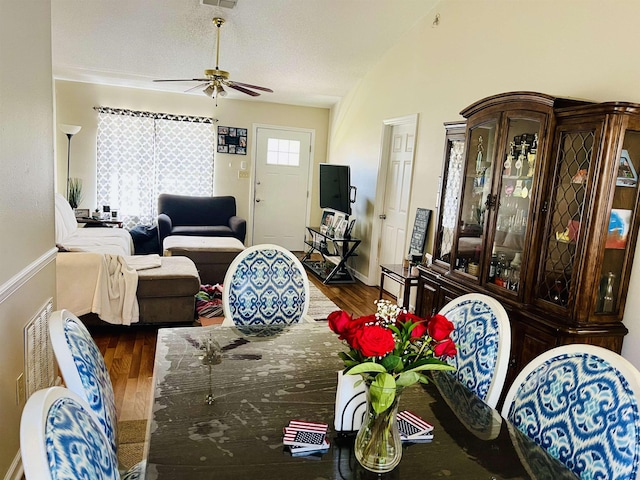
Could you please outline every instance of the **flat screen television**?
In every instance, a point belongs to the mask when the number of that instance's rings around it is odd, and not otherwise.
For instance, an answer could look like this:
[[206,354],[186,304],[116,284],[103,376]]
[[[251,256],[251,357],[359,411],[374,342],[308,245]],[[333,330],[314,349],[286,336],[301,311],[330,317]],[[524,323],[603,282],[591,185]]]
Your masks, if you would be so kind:
[[350,167],[346,165],[319,163],[320,208],[329,208],[351,216],[350,185]]

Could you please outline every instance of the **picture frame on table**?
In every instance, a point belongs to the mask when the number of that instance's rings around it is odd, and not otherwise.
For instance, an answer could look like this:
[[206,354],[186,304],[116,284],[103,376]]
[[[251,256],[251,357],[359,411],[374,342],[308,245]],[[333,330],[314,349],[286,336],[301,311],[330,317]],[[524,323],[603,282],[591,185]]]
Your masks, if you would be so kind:
[[329,230],[329,229],[333,227],[334,216],[333,212],[328,210],[324,210],[322,216],[320,228],[320,232],[324,234],[328,234]]
[[349,222],[346,218],[342,217],[338,221],[337,225],[335,229],[335,237],[338,238],[345,238]]
[[88,209],[84,209],[76,208],[74,211],[76,219],[77,218],[89,218],[90,216],[90,210]]
[[616,186],[629,187],[636,187],[638,180],[638,176],[631,159],[628,151],[623,149],[620,156],[617,175]]

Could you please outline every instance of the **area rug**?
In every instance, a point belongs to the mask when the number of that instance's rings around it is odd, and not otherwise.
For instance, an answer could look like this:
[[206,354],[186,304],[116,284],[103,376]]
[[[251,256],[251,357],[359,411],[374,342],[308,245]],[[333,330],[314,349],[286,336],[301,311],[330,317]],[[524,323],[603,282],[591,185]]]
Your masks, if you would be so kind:
[[146,420],[133,420],[118,422],[118,458],[119,462],[122,467],[130,468],[141,461],[143,459],[144,445],[146,435],[147,425]]
[[312,283],[309,284],[310,290],[310,301],[307,315],[317,321],[324,321],[330,313],[340,309],[337,305],[327,297]]

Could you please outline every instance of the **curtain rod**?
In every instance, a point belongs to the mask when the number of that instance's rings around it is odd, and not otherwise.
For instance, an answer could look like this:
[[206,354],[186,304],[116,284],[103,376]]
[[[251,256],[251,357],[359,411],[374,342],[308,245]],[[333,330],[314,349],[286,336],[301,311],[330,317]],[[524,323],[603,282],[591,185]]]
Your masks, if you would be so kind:
[[218,122],[218,119],[211,117],[206,117],[186,115],[179,115],[164,113],[160,113],[141,111],[137,111],[126,109],[121,109],[101,106],[93,107],[93,109],[100,113],[137,117],[142,117],[175,121],[181,121],[197,123],[209,123],[213,124]]

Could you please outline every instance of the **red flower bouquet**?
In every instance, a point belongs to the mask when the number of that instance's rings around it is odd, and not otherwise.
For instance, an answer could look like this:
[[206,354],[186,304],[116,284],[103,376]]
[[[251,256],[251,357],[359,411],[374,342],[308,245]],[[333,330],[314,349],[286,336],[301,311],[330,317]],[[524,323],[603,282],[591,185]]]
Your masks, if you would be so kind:
[[[454,328],[453,324],[442,315],[435,315],[427,320],[405,311],[388,301],[377,301],[377,314],[356,318],[343,311],[335,311],[328,316],[328,324],[332,331],[348,344],[350,350],[339,354],[346,367],[345,374],[362,374],[368,385],[376,384],[381,387],[398,390],[418,382],[427,383],[428,379],[423,372],[430,370],[453,370],[454,368],[441,359],[457,354],[456,346],[449,336]],[[386,398],[384,403],[393,402],[394,398]],[[378,405],[384,411],[385,405]]]

